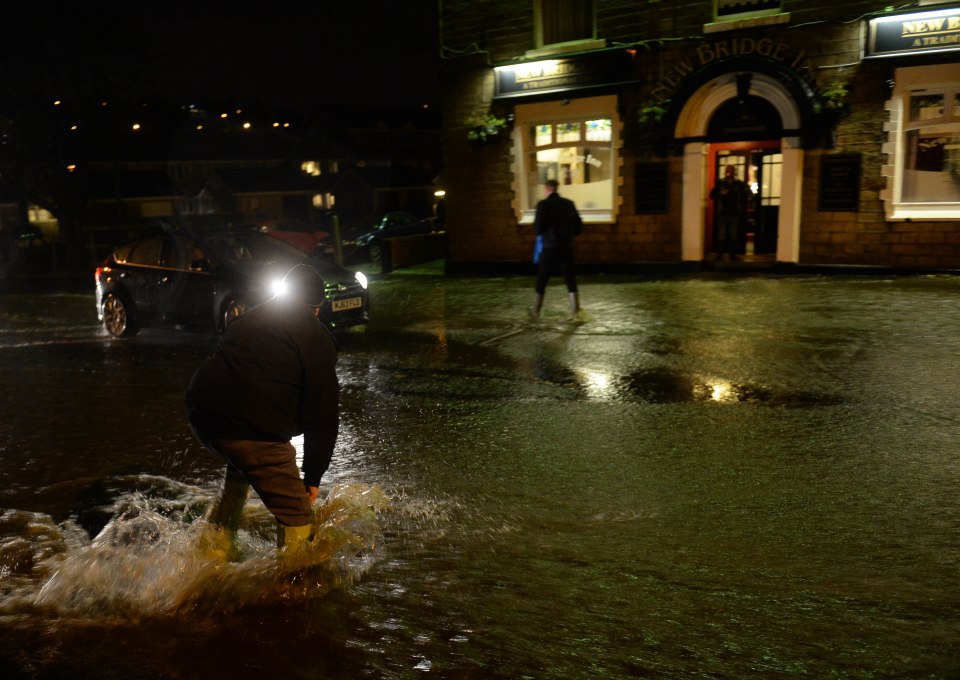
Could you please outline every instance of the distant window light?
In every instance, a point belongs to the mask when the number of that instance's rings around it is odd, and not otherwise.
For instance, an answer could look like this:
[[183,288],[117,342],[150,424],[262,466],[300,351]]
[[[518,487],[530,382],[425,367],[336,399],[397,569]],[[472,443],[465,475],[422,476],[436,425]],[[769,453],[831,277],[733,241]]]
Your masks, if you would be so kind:
[[220,114],[221,119],[226,119],[229,115],[229,114],[225,112]]
[[77,131],[78,129],[78,125],[74,124],[75,125],[71,125],[70,130],[73,131]]
[[77,168],[78,167],[74,164],[71,164],[67,166],[67,171],[71,173],[75,171]]
[[323,209],[333,209],[335,202],[334,194],[328,192],[321,194],[314,194],[312,197],[312,203],[313,207]]
[[52,213],[45,209],[35,205],[31,205],[28,209],[30,223],[47,222],[54,219]]
[[141,125],[138,123],[133,123],[132,126],[132,130],[136,132],[141,130]]
[[244,122],[242,126],[244,128],[243,129],[247,130],[252,129],[252,124],[249,122]]
[[205,127],[201,124],[199,124],[196,126],[196,130],[198,131],[202,131],[204,128]]
[[312,176],[320,176],[322,173],[321,168],[319,162],[315,161],[306,161],[301,164],[301,169],[303,173]]

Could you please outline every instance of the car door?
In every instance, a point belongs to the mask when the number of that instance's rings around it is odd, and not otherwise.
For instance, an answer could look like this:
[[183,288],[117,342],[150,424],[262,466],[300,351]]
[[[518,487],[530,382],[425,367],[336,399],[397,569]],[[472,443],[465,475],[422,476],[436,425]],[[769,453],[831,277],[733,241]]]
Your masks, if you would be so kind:
[[161,264],[163,272],[158,281],[157,298],[158,312],[165,323],[190,327],[211,327],[216,318],[216,279],[215,266],[203,247],[197,242],[183,238],[169,237],[165,240]]
[[165,240],[163,236],[144,238],[132,245],[126,254],[118,275],[120,286],[134,308],[135,316],[145,323],[154,320],[158,317],[157,296],[159,283],[164,274],[161,264]]

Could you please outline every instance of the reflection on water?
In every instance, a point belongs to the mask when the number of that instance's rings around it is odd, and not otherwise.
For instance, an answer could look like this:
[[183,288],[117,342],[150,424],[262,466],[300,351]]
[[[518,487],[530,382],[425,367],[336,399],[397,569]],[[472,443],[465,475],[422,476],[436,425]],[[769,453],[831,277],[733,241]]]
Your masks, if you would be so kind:
[[632,396],[653,403],[663,403],[701,401],[717,403],[746,403],[771,406],[823,406],[840,404],[842,399],[828,394],[796,392],[779,392],[775,389],[758,385],[733,383],[723,378],[707,376],[691,375],[663,369],[647,369],[633,372],[622,380],[624,388],[619,394],[607,394],[608,398],[628,398]]

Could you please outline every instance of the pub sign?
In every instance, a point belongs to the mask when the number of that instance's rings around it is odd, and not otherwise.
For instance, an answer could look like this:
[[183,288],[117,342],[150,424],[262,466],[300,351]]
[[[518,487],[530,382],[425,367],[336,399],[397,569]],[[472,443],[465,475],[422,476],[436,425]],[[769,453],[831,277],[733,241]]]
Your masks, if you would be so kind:
[[960,50],[960,7],[942,10],[880,17],[870,20],[866,58],[890,57],[935,52]]

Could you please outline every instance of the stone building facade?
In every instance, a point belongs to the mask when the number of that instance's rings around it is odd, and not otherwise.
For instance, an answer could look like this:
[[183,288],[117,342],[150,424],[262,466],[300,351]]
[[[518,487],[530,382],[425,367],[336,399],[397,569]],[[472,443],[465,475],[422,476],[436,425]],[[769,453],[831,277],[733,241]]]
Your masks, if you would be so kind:
[[443,177],[450,271],[528,265],[533,247],[532,215],[547,178],[560,180],[560,193],[576,201],[587,225],[577,242],[578,261],[602,267],[673,264],[692,269],[717,266],[711,188],[729,164],[751,188],[750,209],[740,236],[741,261],[758,267],[835,266],[917,270],[960,269],[960,3],[912,1],[892,9],[884,2],[808,0],[528,0],[446,0],[440,4],[443,99]]

